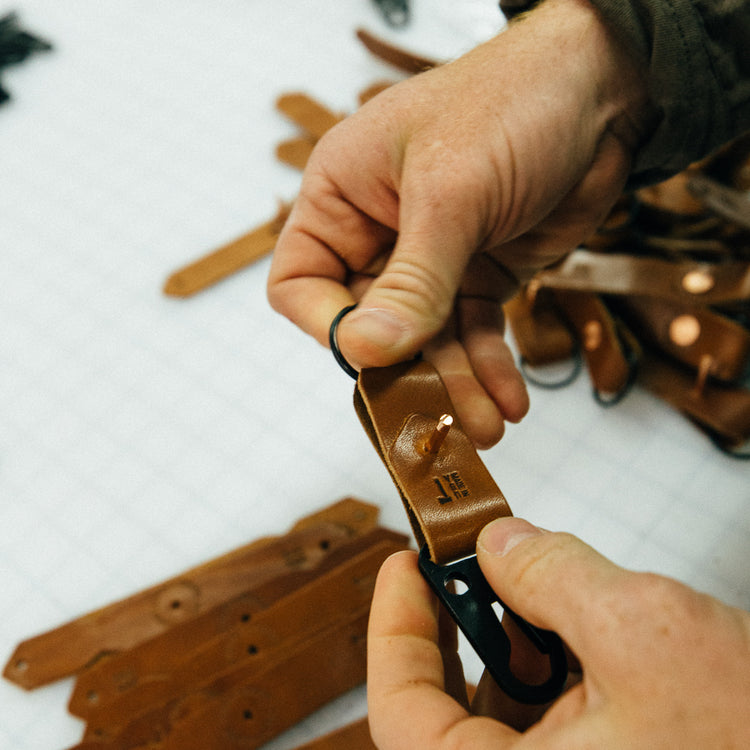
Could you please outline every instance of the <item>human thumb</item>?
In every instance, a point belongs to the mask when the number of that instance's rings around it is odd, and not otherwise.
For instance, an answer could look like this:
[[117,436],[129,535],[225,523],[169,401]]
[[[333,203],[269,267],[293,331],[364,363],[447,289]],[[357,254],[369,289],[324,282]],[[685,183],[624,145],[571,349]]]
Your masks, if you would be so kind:
[[616,598],[622,583],[629,573],[608,560],[579,539],[570,534],[546,532],[519,518],[501,518],[488,524],[480,533],[477,544],[478,561],[487,580],[503,602],[521,616],[539,627],[556,631],[581,659],[588,654],[592,645],[592,623],[617,609],[607,605],[610,600]]
[[338,330],[338,342],[347,360],[359,367],[386,366],[412,357],[444,328],[451,313],[456,292],[464,270],[435,256],[427,250],[413,249],[405,251],[397,245],[391,258],[382,272],[372,283],[355,309],[342,320]]

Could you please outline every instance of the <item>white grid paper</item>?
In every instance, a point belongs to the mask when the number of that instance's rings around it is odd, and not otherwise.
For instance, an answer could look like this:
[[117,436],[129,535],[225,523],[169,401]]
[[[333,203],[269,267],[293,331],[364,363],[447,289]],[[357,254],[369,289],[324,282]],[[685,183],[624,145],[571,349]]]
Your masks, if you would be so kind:
[[[387,29],[369,0],[347,3],[147,0],[21,0],[0,5],[0,12],[16,9],[25,27],[51,39],[56,49],[7,72],[3,79],[14,99],[0,110],[0,606],[0,640],[5,660],[21,640],[157,582],[264,534],[283,532],[297,518],[348,494],[381,505],[383,524],[407,531],[405,516],[389,479],[356,420],[351,403],[352,384],[326,352],[270,311],[265,300],[266,260],[190,300],[167,299],[159,290],[168,273],[273,216],[277,200],[293,198],[300,176],[274,160],[274,145],[295,131],[272,107],[278,93],[305,89],[340,112],[353,109],[358,91],[379,78],[398,76],[363,50],[353,35],[359,25],[434,58],[459,54],[501,25],[494,0],[413,2],[415,23],[402,34]],[[532,389],[532,412],[484,459],[516,512],[548,528],[572,530],[621,564],[673,575],[736,605],[750,607],[747,555],[750,536],[750,466],[723,457],[680,417],[640,390],[613,409],[596,406],[584,377],[562,393]],[[0,682],[0,749],[59,750],[76,744],[83,727],[65,712],[69,680],[29,693]],[[364,693],[358,689],[271,744],[281,750],[364,713]]]

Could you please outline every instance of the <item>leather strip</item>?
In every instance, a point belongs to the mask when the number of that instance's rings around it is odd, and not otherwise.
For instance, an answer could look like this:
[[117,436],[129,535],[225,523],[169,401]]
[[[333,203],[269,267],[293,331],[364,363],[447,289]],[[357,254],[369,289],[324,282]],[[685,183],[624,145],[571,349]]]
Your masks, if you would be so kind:
[[729,261],[720,263],[672,262],[650,257],[638,257],[621,254],[599,253],[578,249],[565,258],[558,266],[542,271],[536,275],[534,281],[544,287],[618,295],[634,294],[664,298],[685,304],[715,304],[750,299],[750,261]]
[[294,138],[288,139],[277,144],[275,152],[278,159],[284,163],[297,169],[303,171],[312,152],[317,141],[313,138],[309,136],[302,136]]
[[266,664],[262,670],[252,670],[242,666],[215,677],[197,692],[155,708],[136,718],[114,737],[96,737],[92,731],[72,750],[134,750],[138,748],[153,750],[225,750],[229,748],[256,748],[342,693],[362,683],[366,676],[366,633],[369,608],[364,608],[289,650],[279,660]]
[[409,74],[417,74],[439,66],[440,62],[431,58],[421,56],[391,44],[360,27],[356,32],[357,37],[372,54],[380,59]]
[[645,366],[639,369],[638,383],[689,417],[711,433],[717,435],[726,448],[738,447],[750,438],[750,390],[742,387],[707,382],[701,385],[696,380],[695,373],[679,366],[654,352],[647,350],[644,354]]
[[248,233],[204,256],[171,274],[164,284],[163,291],[167,296],[187,297],[220,281],[239,270],[250,265],[271,252],[274,248],[291,208],[290,204],[282,204],[274,218],[262,224]]
[[303,570],[313,568],[338,547],[375,526],[378,509],[348,497],[325,512],[316,514],[298,524],[286,536],[261,539],[128,598],[109,605],[19,644],[5,666],[3,677],[29,690],[76,673],[103,655],[132,648],[177,624],[251,588],[291,570]]
[[281,95],[276,102],[277,109],[302,128],[314,139],[319,139],[330,129],[344,119],[344,115],[335,113],[306,93],[300,92],[292,92]]
[[504,305],[504,312],[523,360],[531,366],[539,366],[567,359],[574,355],[576,348],[575,340],[568,325],[564,321],[550,291],[541,289],[535,294],[528,286]]
[[[474,554],[477,535],[483,527],[497,517],[511,515],[508,503],[490,475],[456,417],[454,408],[436,370],[428,362],[420,361],[383,368],[365,369],[360,373],[355,393],[355,408],[364,427],[392,476],[403,501],[419,546],[427,545],[432,561],[441,564]],[[453,424],[440,451],[434,454],[424,451],[425,444],[443,414],[453,415]]]
[[278,659],[285,651],[329,625],[348,612],[358,610],[370,602],[377,570],[389,555],[408,547],[406,536],[378,528],[348,545],[346,560],[340,553],[326,571],[302,578],[298,587],[288,592],[281,586],[276,599],[263,608],[249,606],[244,597],[207,614],[214,631],[185,627],[172,630],[104,663],[107,668],[102,675],[90,670],[79,677],[69,705],[70,711],[101,731],[121,725],[123,720],[183,695],[222,671],[246,663],[260,669],[264,663]]
[[626,316],[633,331],[645,341],[680,361],[697,369],[704,367],[708,364],[710,376],[728,382],[740,380],[747,373],[750,362],[750,330],[718,312],[706,307],[677,305],[669,301],[643,297],[633,296],[619,300],[618,309]]
[[750,229],[750,200],[746,192],[722,184],[704,174],[697,173],[690,176],[688,187],[692,194],[698,198],[706,206],[724,219],[733,223],[746,230]]
[[633,361],[633,354],[630,350],[630,345],[625,349],[623,336],[607,307],[598,295],[560,290],[555,293],[555,298],[565,316],[576,330],[594,389],[599,393],[618,394],[627,388],[632,379]]

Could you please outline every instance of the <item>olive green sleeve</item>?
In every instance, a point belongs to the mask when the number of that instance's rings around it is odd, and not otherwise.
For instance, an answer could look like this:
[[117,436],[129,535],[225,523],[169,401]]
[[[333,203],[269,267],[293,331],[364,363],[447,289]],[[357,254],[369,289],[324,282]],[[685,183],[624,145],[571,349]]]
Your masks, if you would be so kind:
[[[750,128],[750,0],[590,0],[616,35],[647,69],[649,93],[657,113],[656,124],[636,155],[629,186],[636,187],[665,179]],[[505,0],[502,5],[510,16],[528,6],[521,0]]]

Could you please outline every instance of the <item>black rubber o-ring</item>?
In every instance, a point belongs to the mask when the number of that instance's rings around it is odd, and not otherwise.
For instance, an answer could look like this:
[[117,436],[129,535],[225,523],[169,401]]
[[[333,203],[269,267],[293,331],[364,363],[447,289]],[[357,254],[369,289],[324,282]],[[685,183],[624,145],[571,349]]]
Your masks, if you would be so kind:
[[338,326],[344,316],[356,308],[357,304],[353,304],[342,309],[334,318],[329,329],[329,344],[334,357],[336,361],[344,372],[355,380],[358,378],[358,372],[346,359],[341,352],[337,340],[337,332]]

